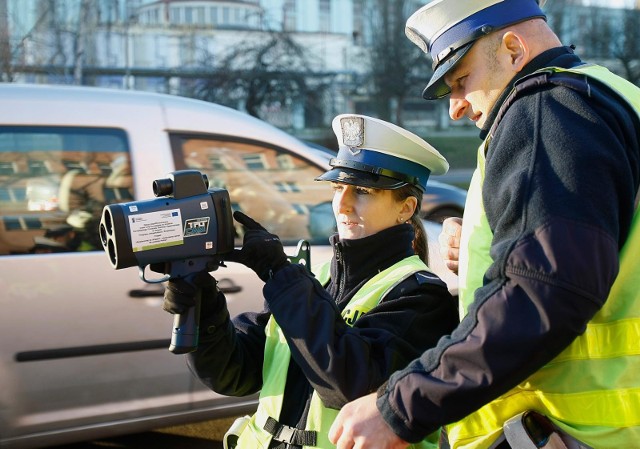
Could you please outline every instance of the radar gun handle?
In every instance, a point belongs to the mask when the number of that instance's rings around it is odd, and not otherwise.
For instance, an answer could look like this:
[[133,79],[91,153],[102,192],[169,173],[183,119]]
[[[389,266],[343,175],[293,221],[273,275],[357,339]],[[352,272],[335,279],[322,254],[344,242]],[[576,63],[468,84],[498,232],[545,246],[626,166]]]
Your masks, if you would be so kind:
[[196,305],[189,308],[184,313],[174,315],[173,327],[169,351],[175,354],[184,354],[192,352],[196,350],[198,346],[199,332],[199,322],[200,308],[202,296],[202,292],[198,288],[195,298]]

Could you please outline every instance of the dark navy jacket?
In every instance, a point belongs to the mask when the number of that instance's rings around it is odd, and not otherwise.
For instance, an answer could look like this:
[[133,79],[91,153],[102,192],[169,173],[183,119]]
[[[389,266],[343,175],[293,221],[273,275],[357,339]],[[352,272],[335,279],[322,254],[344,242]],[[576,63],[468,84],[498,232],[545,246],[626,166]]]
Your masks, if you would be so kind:
[[[582,63],[568,47],[547,50],[532,61],[505,92],[492,111],[481,137],[490,132],[492,137],[487,151],[483,203],[494,238],[491,247],[492,264],[485,275],[484,286],[476,291],[469,313],[453,333],[403,371],[393,375],[388,384],[379,389],[378,406],[386,420],[405,441],[416,442],[440,426],[459,420],[517,385],[557,355],[584,331],[587,323],[605,302],[618,270],[618,253],[629,232],[640,175],[640,154],[637,118],[616,96],[594,83],[578,79],[572,88],[562,81],[550,83],[541,78],[526,77],[538,69],[553,66],[569,68]],[[514,84],[518,91],[515,97],[506,99]]]
[[237,396],[258,392],[262,386],[262,373],[265,338],[264,328],[272,313],[282,329],[292,353],[280,423],[304,429],[312,388],[317,391],[325,406],[338,409],[351,400],[375,391],[394,371],[404,367],[428,348],[435,346],[440,337],[452,331],[458,323],[457,305],[441,280],[434,276],[414,275],[403,281],[386,296],[383,302],[356,321],[353,327],[347,326],[340,314],[351,298],[372,276],[413,254],[411,243],[414,235],[411,225],[403,224],[362,239],[339,242],[335,235],[332,240],[334,251],[331,268],[331,282],[325,289],[301,265],[291,265],[280,270],[266,283],[263,291],[266,302],[265,310],[259,313],[244,313],[230,321],[222,293],[208,300],[216,302],[213,313],[201,323],[202,333],[198,350],[189,356],[189,363],[193,371],[205,384],[218,393]]

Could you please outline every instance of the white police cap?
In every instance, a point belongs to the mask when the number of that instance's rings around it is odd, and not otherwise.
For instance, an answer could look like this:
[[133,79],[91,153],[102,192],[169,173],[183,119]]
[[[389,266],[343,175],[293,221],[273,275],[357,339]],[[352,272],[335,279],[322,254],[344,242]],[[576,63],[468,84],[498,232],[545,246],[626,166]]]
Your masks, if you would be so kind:
[[407,130],[382,120],[362,115],[344,114],[334,118],[332,126],[340,147],[337,156],[330,161],[332,169],[315,179],[321,181],[332,181],[380,189],[396,189],[410,183],[425,192],[428,178],[431,173],[438,175],[446,173],[449,165],[445,158],[427,142]]
[[501,28],[533,18],[547,18],[540,8],[546,0],[435,0],[422,7],[407,19],[405,31],[408,38],[425,52],[431,55],[434,73],[422,94],[425,99],[437,99],[449,94],[450,90],[444,81],[444,75],[456,65],[476,40]]

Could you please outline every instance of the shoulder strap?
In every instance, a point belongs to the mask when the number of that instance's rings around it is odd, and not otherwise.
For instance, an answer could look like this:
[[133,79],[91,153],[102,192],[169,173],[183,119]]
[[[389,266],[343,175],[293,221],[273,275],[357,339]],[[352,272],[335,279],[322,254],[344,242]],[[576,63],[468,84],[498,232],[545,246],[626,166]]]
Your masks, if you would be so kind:
[[623,106],[633,121],[640,138],[640,111],[636,111],[623,96],[611,87],[597,79],[586,74],[567,71],[556,71],[550,68],[537,71],[518,80],[510,93],[502,104],[494,122],[488,135],[492,135],[509,108],[515,100],[524,94],[539,89],[544,86],[550,85],[561,86],[569,88],[586,96],[592,98],[596,97],[597,93],[614,100],[618,104]]
[[405,295],[409,292],[402,290],[407,287],[404,281],[411,278],[416,280],[418,286],[425,285],[425,284],[436,285],[447,289],[447,284],[435,274],[429,271],[418,271],[401,282],[388,291],[385,296],[381,301],[381,302],[398,298]]

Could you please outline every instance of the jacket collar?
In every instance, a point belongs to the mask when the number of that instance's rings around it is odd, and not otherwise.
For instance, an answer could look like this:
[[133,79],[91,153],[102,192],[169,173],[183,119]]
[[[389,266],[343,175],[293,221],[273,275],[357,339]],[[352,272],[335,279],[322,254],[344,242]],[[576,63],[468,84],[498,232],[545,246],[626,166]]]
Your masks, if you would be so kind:
[[[367,281],[373,276],[401,260],[414,254],[412,244],[415,235],[413,228],[410,224],[401,224],[381,231],[371,236],[359,239],[348,239],[340,241],[337,234],[332,236],[331,240],[334,250],[334,256],[331,262],[331,281],[328,289],[338,302],[348,299]],[[337,288],[337,284],[343,287],[333,292],[332,288]],[[335,293],[340,294],[340,298],[335,297]]]
[[538,70],[548,67],[553,67],[572,68],[583,63],[578,56],[574,54],[572,47],[564,46],[550,49],[533,58],[510,82],[504,90],[496,102],[491,111],[488,118],[480,132],[480,138],[484,140],[490,131],[502,105],[511,92],[516,83],[523,78]]

